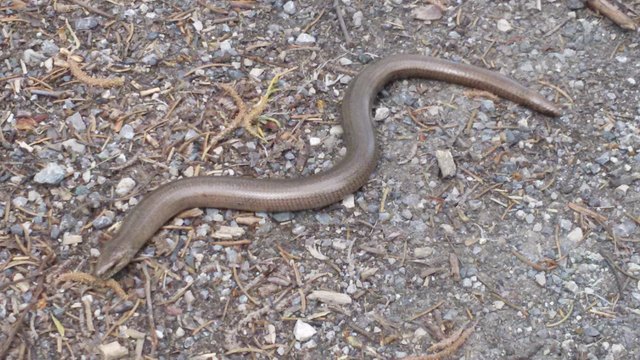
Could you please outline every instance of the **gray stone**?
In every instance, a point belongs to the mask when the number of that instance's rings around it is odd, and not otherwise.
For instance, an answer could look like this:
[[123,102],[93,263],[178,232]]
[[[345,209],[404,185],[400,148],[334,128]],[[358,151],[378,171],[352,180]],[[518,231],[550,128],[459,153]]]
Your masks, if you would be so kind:
[[45,168],[40,171],[35,175],[34,179],[35,183],[56,185],[60,183],[64,178],[66,174],[65,169],[61,166],[55,163],[48,163]]
[[75,29],[78,30],[90,30],[98,26],[98,20],[94,17],[85,17],[87,18],[83,18],[75,20]]
[[283,7],[284,12],[290,15],[291,15],[295,14],[297,10],[296,7],[295,2],[291,1],[286,2]]
[[313,44],[316,42],[316,38],[313,36],[306,33],[302,33],[297,36],[295,43],[298,45],[308,45]]
[[78,111],[70,116],[66,119],[67,124],[74,128],[76,131],[80,132],[84,132],[86,129],[86,125],[81,114]]
[[293,219],[294,218],[294,214],[291,212],[278,212],[280,213],[275,213],[271,214],[272,217],[275,221],[280,223],[289,221]]

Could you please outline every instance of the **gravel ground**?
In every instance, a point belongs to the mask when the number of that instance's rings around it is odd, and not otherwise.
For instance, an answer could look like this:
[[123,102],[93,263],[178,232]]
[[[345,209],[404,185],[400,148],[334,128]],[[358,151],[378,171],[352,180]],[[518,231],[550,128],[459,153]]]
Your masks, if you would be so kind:
[[[423,1],[340,0],[347,36],[330,1],[122,1],[91,2],[95,9],[80,7],[77,1],[0,1],[0,121],[2,149],[0,153],[0,345],[11,343],[7,358],[98,358],[112,356],[188,359],[259,358],[401,358],[435,353],[438,341],[457,359],[640,359],[640,229],[640,89],[640,48],[637,33],[623,30],[585,8],[581,1],[442,1],[443,11]],[[346,86],[363,65],[381,56],[417,52],[497,70],[539,91],[563,107],[563,117],[551,119],[506,101],[453,85],[417,80],[395,82],[383,91],[374,117],[383,155],[367,186],[340,203],[318,211],[270,214],[207,209],[187,212],[173,220],[115,280],[129,296],[125,300],[113,289],[71,272],[87,272],[118,224],[149,189],[178,178],[198,174],[268,177],[300,177],[330,168],[344,153],[338,108]],[[235,114],[236,104],[213,84],[231,82],[248,105],[256,102],[275,73],[295,68],[278,82],[280,90],[270,101],[266,114],[280,121],[282,128],[265,124],[265,143],[239,128],[214,147],[209,142]],[[450,153],[458,168],[450,179],[441,177],[435,152]],[[91,79],[68,69],[68,51]],[[639,1],[628,1],[627,7],[640,11]],[[97,85],[121,76],[106,88]]]

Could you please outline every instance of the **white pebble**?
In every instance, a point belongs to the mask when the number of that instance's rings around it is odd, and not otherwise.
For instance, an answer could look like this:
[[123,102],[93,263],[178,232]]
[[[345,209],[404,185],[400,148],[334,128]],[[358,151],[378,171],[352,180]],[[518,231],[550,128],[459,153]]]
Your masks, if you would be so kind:
[[299,34],[295,41],[297,45],[308,45],[312,44],[316,42],[316,38],[314,36],[304,33],[300,33],[302,34]]
[[375,110],[374,120],[377,121],[381,121],[385,119],[389,116],[390,112],[390,109],[385,107],[380,107]]
[[260,68],[253,68],[249,73],[252,78],[256,79],[260,79],[265,70]]
[[127,194],[135,187],[136,183],[133,179],[127,177],[120,180],[120,181],[117,185],[115,191],[117,195],[122,196],[126,195]]
[[499,21],[498,19],[497,26],[498,30],[502,32],[507,32],[513,29],[509,22],[505,19],[500,19]]
[[312,326],[300,320],[297,320],[294,329],[294,335],[297,341],[303,342],[309,340],[312,336],[316,334],[316,329]]
[[356,207],[355,206],[355,202],[354,195],[352,194],[348,194],[350,195],[345,196],[342,203],[344,207],[348,209]]
[[578,227],[574,229],[567,235],[567,239],[572,242],[579,242],[583,237],[583,232],[581,228]]
[[317,137],[310,137],[309,140],[310,145],[312,146],[316,146],[320,144],[321,143],[321,139]]

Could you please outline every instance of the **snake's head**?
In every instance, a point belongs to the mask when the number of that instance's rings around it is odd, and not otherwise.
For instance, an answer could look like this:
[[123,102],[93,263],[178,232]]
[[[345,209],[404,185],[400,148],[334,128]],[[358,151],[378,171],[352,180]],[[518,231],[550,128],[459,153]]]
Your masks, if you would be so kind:
[[126,245],[128,244],[119,237],[114,237],[112,240],[106,243],[99,257],[98,257],[94,272],[95,276],[106,280],[113,276],[129,264],[133,259],[138,250]]

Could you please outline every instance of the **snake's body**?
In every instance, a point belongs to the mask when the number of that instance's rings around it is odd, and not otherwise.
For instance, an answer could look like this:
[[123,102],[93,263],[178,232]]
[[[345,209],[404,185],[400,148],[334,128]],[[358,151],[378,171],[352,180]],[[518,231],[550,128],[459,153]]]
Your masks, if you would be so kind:
[[97,262],[95,274],[104,278],[110,277],[127,265],[143,245],[169,220],[177,214],[187,209],[201,207],[221,208],[254,211],[293,211],[323,207],[339,201],[365,184],[376,165],[378,157],[378,149],[371,119],[372,106],[377,94],[384,85],[395,79],[415,77],[443,81],[485,90],[550,116],[558,116],[561,112],[556,106],[537,93],[498,73],[469,65],[459,64],[420,55],[397,55],[385,58],[367,67],[350,83],[342,103],[342,123],[347,154],[339,163],[326,172],[296,179],[260,179],[233,177],[213,177],[207,176],[186,178],[171,182],[146,195],[124,220],[116,236],[106,244]]

